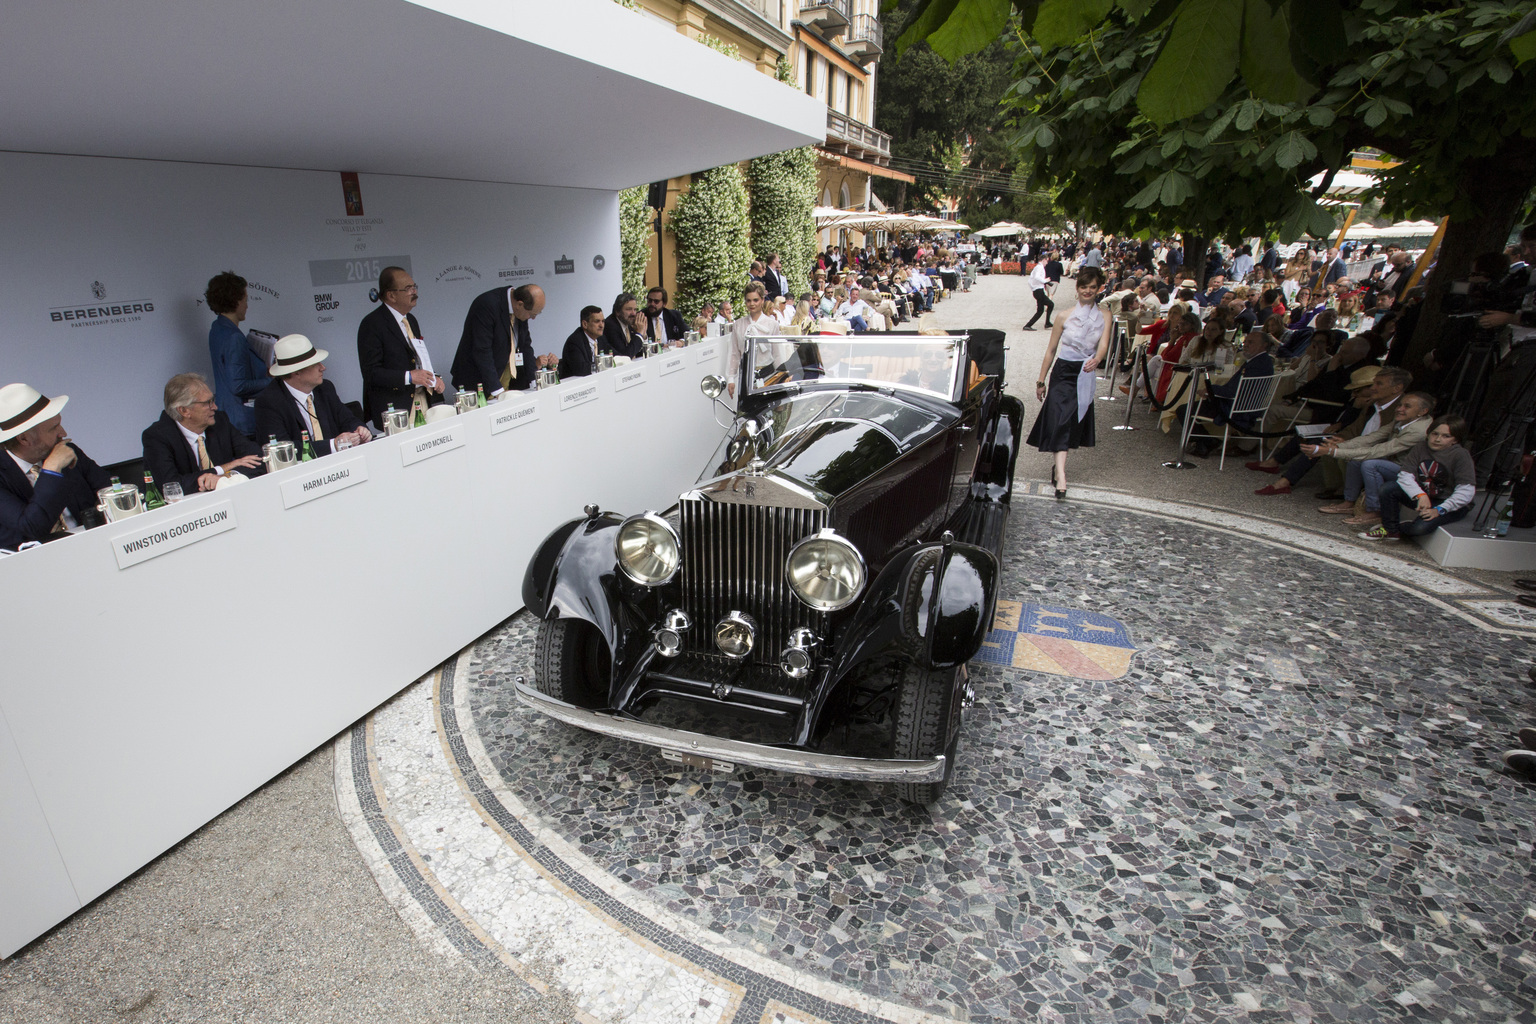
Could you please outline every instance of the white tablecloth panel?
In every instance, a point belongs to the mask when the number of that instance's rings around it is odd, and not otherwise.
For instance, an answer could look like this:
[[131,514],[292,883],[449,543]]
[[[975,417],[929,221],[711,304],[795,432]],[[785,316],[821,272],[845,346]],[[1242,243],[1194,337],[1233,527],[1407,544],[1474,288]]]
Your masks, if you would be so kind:
[[[623,513],[667,507],[696,479],[722,434],[697,382],[722,366],[726,345],[715,341],[562,385],[265,477],[0,560],[0,584],[9,605],[0,625],[5,670],[0,679],[0,957],[8,955],[91,901],[520,608],[522,575],[536,544],[589,501]],[[194,519],[204,539],[132,564],[147,548],[126,551],[127,541],[163,523],[154,547],[174,547],[173,524]],[[306,501],[294,480],[339,466],[367,479]],[[515,427],[492,433],[492,421],[527,402],[537,411]]]

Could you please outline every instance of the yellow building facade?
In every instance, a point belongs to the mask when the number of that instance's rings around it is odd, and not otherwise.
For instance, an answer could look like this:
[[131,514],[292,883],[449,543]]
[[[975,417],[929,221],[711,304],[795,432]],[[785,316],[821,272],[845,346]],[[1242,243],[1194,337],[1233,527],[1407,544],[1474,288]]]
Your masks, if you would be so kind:
[[[631,0],[626,4],[645,17],[670,25],[678,32],[751,63],[762,73],[775,76],[781,56],[789,59],[792,85],[827,104],[827,135],[822,145],[817,146],[818,204],[846,209],[867,209],[871,201],[870,177],[876,175],[914,180],[889,168],[890,137],[873,128],[875,83],[879,59],[884,50],[883,27],[878,18],[879,0]],[[671,293],[675,291],[675,238],[664,229],[679,194],[691,185],[689,176],[667,181],[662,235],[651,232],[646,286],[660,284]],[[821,232],[820,246],[862,244],[862,235]],[[670,130],[707,130],[707,126],[665,126]]]

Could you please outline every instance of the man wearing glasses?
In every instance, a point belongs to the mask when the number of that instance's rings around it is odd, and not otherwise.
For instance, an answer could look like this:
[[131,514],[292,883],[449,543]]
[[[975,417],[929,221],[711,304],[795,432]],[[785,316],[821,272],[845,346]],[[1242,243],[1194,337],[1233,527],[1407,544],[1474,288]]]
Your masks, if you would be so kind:
[[682,317],[677,311],[666,307],[668,296],[666,290],[660,287],[652,287],[647,294],[647,303],[645,311],[647,319],[646,337],[650,340],[660,342],[664,347],[682,340],[686,330]]
[[234,428],[225,414],[218,409],[212,390],[200,373],[182,373],[171,378],[164,388],[164,410],[157,421],[142,432],[144,466],[159,488],[170,482],[178,482],[186,494],[214,489],[222,478],[236,472],[250,478],[266,472],[259,447]]
[[418,288],[410,274],[402,268],[391,266],[381,272],[378,286],[380,306],[363,318],[359,325],[357,340],[359,365],[363,380],[365,417],[382,430],[382,414],[392,403],[397,410],[411,410],[413,406],[425,408],[442,402],[446,383],[434,370],[431,357],[417,320],[411,312],[418,300]]

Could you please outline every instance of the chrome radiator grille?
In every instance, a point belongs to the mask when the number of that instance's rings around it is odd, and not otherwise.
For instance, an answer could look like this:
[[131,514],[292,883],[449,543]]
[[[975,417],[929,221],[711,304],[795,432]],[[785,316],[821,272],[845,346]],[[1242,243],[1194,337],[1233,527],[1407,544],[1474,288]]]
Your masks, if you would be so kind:
[[785,508],[686,498],[679,502],[682,561],[680,576],[685,608],[696,623],[685,640],[687,649],[706,654],[719,654],[713,642],[713,627],[732,609],[748,613],[760,628],[750,661],[761,664],[776,664],[790,630],[805,625],[825,637],[826,616],[806,607],[792,592],[785,577],[786,558],[794,544],[825,526],[827,512],[817,509]]

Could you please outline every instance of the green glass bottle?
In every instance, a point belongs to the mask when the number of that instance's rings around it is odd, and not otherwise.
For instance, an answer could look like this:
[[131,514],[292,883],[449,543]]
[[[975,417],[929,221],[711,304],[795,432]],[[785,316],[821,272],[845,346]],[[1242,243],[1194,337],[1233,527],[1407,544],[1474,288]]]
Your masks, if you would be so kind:
[[162,496],[150,473],[146,470],[143,475],[144,483],[144,502],[146,510],[152,510],[164,507],[167,503]]
[[309,436],[307,431],[301,431],[302,446],[300,460],[302,462],[306,462],[314,460],[316,456]]
[[483,384],[477,384],[477,399],[478,407],[483,408],[487,405],[487,401]]
[[413,423],[413,427],[420,427],[425,425],[426,423],[424,412],[421,408],[417,408],[415,418]]

